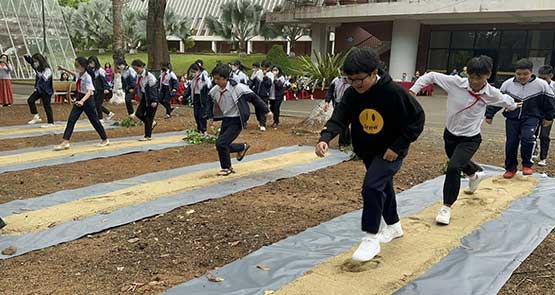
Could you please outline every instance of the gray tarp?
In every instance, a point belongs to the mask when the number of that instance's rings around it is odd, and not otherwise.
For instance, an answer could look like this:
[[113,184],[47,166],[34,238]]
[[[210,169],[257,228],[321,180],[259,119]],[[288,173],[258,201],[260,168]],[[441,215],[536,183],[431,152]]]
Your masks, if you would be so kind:
[[[12,245],[17,248],[17,253],[12,256],[4,256],[0,254],[0,260],[23,254],[35,250],[74,240],[83,236],[152,216],[170,211],[176,208],[210,199],[220,198],[234,193],[281,179],[291,177],[337,164],[349,159],[350,155],[333,150],[328,157],[308,163],[285,167],[269,172],[245,176],[241,178],[224,182],[207,187],[162,198],[142,204],[119,209],[109,214],[99,215],[65,223],[41,232],[15,236],[0,236],[0,250]],[[216,173],[220,163],[214,162],[147,174],[129,179],[72,190],[58,192],[32,199],[14,201],[0,205],[0,216],[4,216],[52,206],[140,184],[213,168]],[[313,150],[313,147],[299,146],[291,146],[277,149],[247,156],[243,162],[252,161],[296,151]]]
[[[104,158],[126,154],[154,150],[160,150],[168,148],[183,146],[187,145],[185,141],[180,140],[173,143],[155,144],[146,144],[142,146],[132,147],[125,147],[107,150],[108,149],[101,149],[97,152],[93,153],[75,154],[71,156],[24,163],[20,164],[5,166],[0,166],[0,173],[29,169],[39,167],[59,165],[100,158]],[[53,149],[53,146],[48,146],[44,147],[30,148],[0,152],[0,156],[17,155],[31,152],[42,151],[49,151]],[[132,136],[134,137],[115,138],[110,140],[113,143],[131,140],[138,140],[144,136]],[[182,133],[184,138],[185,136],[184,132],[168,132],[155,134],[156,137],[174,136]],[[100,141],[89,141],[72,144],[72,146],[79,146],[96,144]]]
[[[39,124],[35,124],[33,125],[22,125],[8,126],[0,127],[0,139],[11,139],[20,138],[33,137],[46,135],[50,135],[63,134],[65,129],[59,129],[41,128]],[[17,134],[2,134],[2,131],[8,131],[14,129],[25,129],[34,130],[32,132]],[[74,132],[89,131],[94,131],[94,128],[90,124],[86,127],[75,128]],[[108,123],[103,128],[108,129],[118,128],[118,127]],[[68,122],[55,122],[55,124],[61,126],[65,126]],[[76,123],[88,122],[88,120],[80,120]]]
[[[555,225],[555,199],[549,191],[555,189],[555,179],[541,178],[541,186],[529,196],[515,202],[500,219],[490,222],[464,239],[461,247],[455,249],[427,273],[399,292],[405,294],[495,294],[522,260],[529,255]],[[225,282],[217,283],[210,282],[204,277],[192,280],[168,290],[165,294],[201,294],[205,295],[220,294],[232,295],[261,294],[267,290],[277,290],[301,276],[316,265],[348,250],[359,242],[362,235],[360,228],[360,210],[342,216],[266,247],[260,249],[213,272],[216,276],[224,278]],[[412,215],[441,200],[444,176],[432,180],[416,186],[398,195],[399,214],[403,217]],[[488,175],[499,174],[503,169],[485,166],[485,170]],[[264,265],[270,267],[269,271],[259,270],[256,265]]]

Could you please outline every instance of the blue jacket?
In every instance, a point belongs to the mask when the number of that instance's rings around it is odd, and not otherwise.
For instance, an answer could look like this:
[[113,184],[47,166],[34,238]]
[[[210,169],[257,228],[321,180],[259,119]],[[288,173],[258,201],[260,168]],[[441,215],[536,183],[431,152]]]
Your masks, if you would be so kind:
[[[23,57],[25,58],[26,62],[28,62],[35,71],[36,74],[35,79],[35,89],[38,93],[43,94],[49,95],[50,96],[54,93],[53,86],[52,72],[50,68],[49,67],[45,68],[42,73],[37,70],[39,69],[34,68],[33,61],[32,57],[27,56]],[[43,72],[48,71],[46,70],[50,71],[50,76],[48,79],[44,79]]]

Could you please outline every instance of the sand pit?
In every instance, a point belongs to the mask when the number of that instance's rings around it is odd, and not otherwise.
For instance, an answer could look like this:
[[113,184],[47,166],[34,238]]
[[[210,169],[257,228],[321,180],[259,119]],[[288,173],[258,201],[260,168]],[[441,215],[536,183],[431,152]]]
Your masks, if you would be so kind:
[[277,294],[365,294],[391,294],[412,280],[419,276],[444,257],[454,248],[460,245],[460,240],[486,222],[496,218],[515,200],[531,193],[536,187],[538,180],[532,177],[518,177],[512,180],[506,180],[498,176],[485,180],[475,195],[469,195],[461,194],[459,201],[455,204],[452,215],[451,226],[437,226],[433,220],[442,204],[438,203],[413,216],[401,219],[405,230],[405,236],[388,244],[382,244],[382,251],[379,257],[367,263],[355,263],[350,260],[354,248],[315,267],[297,280],[281,289]]
[[17,235],[44,230],[69,221],[82,219],[91,216],[101,214],[108,214],[118,209],[143,203],[184,192],[208,186],[219,183],[232,181],[248,175],[277,170],[286,167],[303,164],[318,160],[312,149],[308,150],[297,151],[257,160],[237,164],[233,167],[238,172],[227,177],[216,177],[217,170],[210,169],[177,176],[166,179],[133,186],[108,193],[84,198],[66,203],[20,214],[11,215],[4,218],[8,226],[1,231],[1,235]]

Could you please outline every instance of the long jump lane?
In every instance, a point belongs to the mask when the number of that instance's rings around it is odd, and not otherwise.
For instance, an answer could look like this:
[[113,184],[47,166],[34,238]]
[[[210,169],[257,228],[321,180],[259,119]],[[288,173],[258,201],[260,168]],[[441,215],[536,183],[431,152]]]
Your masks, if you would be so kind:
[[[125,224],[151,216],[167,212],[179,207],[210,199],[219,198],[244,190],[284,178],[288,178],[337,164],[350,159],[350,154],[332,150],[330,155],[324,158],[316,157],[313,147],[299,146],[292,146],[250,155],[240,163],[234,162],[235,173],[226,177],[216,177],[220,162],[208,163],[152,173],[124,180],[101,184],[74,190],[62,191],[32,199],[14,201],[0,205],[0,214],[8,225],[0,231],[0,250],[14,245],[17,249],[15,256],[31,251],[74,240],[82,236]],[[12,257],[0,255],[0,260]]]
[[[47,128],[41,128],[41,124],[8,126],[0,127],[0,139],[10,139],[32,137],[48,135],[52,135],[63,134],[67,122],[55,122],[55,126]],[[74,132],[93,131],[94,129],[88,120],[79,120],[75,127]],[[109,129],[118,128],[118,127],[108,123],[103,124],[105,129]]]

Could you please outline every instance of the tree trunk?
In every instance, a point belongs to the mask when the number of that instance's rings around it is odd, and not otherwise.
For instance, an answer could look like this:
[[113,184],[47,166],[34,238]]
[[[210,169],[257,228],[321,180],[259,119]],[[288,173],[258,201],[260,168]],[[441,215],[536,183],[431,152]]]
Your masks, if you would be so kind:
[[124,37],[122,31],[122,18],[123,0],[112,0],[113,25],[113,55],[114,63],[118,59],[124,58]]
[[164,17],[167,0],[149,0],[148,5],[147,32],[148,66],[150,70],[159,70],[162,63],[166,63],[170,62],[169,52],[166,37],[166,33],[164,21]]

